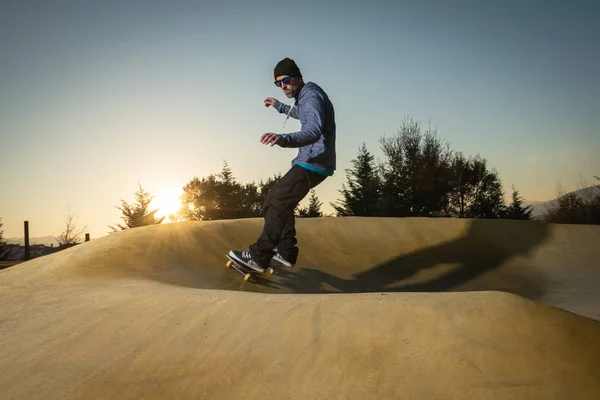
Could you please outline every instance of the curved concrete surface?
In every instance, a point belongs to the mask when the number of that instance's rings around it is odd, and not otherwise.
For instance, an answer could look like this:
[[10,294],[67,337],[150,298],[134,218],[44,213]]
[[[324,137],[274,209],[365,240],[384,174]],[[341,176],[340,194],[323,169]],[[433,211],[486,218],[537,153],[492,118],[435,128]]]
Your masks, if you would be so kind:
[[518,221],[461,220],[455,219],[321,218],[297,220],[301,256],[297,267],[247,283],[236,272],[225,268],[225,253],[231,248],[244,249],[261,232],[260,219],[171,224],[133,229],[108,236],[0,271],[0,398],[288,398],[297,399],[320,398],[515,399],[563,398],[592,399],[600,392],[600,265],[599,227],[555,225]]

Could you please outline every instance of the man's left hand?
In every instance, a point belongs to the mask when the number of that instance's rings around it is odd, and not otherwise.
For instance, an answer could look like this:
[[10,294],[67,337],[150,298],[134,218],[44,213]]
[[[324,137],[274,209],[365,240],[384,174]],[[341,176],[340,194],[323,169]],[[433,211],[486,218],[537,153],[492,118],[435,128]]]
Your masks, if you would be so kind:
[[272,133],[266,133],[262,135],[261,139],[261,143],[267,145],[271,144],[270,145],[272,146],[276,144],[279,144],[280,138],[278,134]]

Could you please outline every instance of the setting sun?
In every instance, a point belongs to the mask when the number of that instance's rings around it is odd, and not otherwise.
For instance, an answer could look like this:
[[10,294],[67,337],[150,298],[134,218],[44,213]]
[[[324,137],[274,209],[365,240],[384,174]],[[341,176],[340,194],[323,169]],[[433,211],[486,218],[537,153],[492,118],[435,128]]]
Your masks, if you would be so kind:
[[164,187],[153,193],[154,197],[151,204],[151,209],[157,209],[156,218],[166,217],[164,222],[171,222],[169,216],[177,213],[181,206],[180,197],[183,193],[180,187]]

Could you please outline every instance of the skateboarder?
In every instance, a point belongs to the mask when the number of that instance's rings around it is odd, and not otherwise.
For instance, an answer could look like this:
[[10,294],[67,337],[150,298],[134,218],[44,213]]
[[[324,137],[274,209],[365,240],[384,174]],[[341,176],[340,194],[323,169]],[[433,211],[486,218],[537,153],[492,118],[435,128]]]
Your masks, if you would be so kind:
[[280,178],[268,193],[263,205],[264,225],[262,233],[254,243],[250,245],[248,251],[231,250],[228,256],[237,262],[259,272],[263,272],[271,266],[283,265],[289,267],[295,266],[299,251],[297,246],[294,211],[299,202],[316,186],[333,174],[336,167],[336,154],[335,150],[336,132],[334,109],[328,96],[321,87],[312,82],[305,82],[299,68],[291,58],[284,58],[274,68],[275,85],[281,88],[286,97],[295,99],[294,104],[290,106],[282,103],[275,98],[269,97],[264,100],[265,107],[273,106],[278,112],[297,119],[301,122],[301,131],[281,134],[271,133],[264,133],[260,139],[262,144],[287,148],[298,148],[297,156],[292,160],[290,170]]

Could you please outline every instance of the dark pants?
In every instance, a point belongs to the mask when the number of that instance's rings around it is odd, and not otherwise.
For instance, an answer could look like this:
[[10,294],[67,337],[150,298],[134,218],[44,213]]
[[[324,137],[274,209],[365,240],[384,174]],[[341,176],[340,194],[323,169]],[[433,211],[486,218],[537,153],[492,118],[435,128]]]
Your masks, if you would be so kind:
[[299,250],[296,246],[297,242],[296,236],[294,210],[299,203],[309,192],[313,188],[325,180],[326,176],[316,173],[299,166],[294,165],[285,175],[281,177],[268,193],[263,204],[263,212],[265,220],[263,231],[256,242],[249,247],[254,259],[263,267],[268,267],[271,259],[274,254],[273,250],[276,246],[281,256],[288,261],[295,264],[297,260]]

